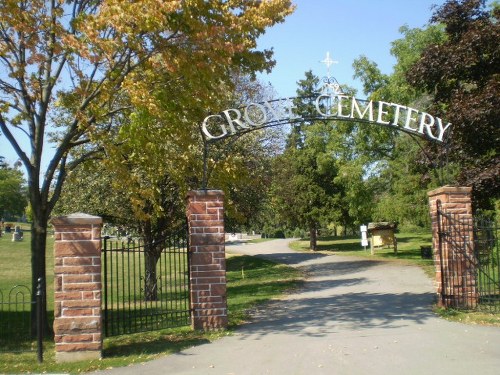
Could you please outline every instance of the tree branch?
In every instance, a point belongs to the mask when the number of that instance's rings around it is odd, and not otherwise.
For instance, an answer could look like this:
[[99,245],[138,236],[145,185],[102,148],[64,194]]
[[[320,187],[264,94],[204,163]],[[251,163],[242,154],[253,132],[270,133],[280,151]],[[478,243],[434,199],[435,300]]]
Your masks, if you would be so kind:
[[4,119],[2,114],[0,112],[0,128],[3,134],[7,139],[14,149],[16,153],[23,163],[28,171],[28,176],[32,171],[32,166],[29,159],[25,153],[21,148],[15,138],[10,131]]

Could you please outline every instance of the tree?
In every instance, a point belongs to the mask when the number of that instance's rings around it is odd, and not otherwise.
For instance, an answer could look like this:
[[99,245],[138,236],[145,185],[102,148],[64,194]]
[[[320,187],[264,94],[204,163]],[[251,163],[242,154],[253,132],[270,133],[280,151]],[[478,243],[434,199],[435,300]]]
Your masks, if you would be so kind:
[[[272,175],[272,160],[284,149],[284,130],[282,126],[253,130],[253,131],[210,144],[208,163],[209,186],[215,186],[225,192],[225,224],[228,231],[238,231],[252,228],[259,225],[259,215],[267,202],[266,198],[271,185]],[[235,75],[235,90],[228,98],[227,107],[238,108],[253,103],[268,101],[275,98],[275,92],[271,87],[247,76]]]
[[444,25],[446,38],[445,42],[429,45],[423,52],[421,58],[407,71],[407,79],[413,86],[428,93],[432,98],[432,109],[438,113],[444,114],[453,125],[452,133],[450,137],[448,157],[460,166],[460,172],[457,183],[473,186],[473,197],[477,208],[492,208],[492,198],[498,198],[500,190],[500,158],[499,154],[500,136],[498,121],[500,114],[500,7],[494,6],[492,10],[488,11],[483,0],[449,0],[436,10],[430,22]]
[[[310,250],[316,250],[318,231],[322,225],[328,224],[332,217],[336,187],[333,181],[337,171],[334,161],[327,149],[329,134],[329,124],[322,122],[309,122],[311,123],[294,124],[288,137],[286,149],[283,154],[277,157],[273,170],[275,174],[273,184],[272,193],[275,207],[282,221],[293,227],[308,229],[310,236]],[[308,70],[304,79],[298,82],[296,105],[298,110],[307,113],[309,107],[314,105],[311,97],[318,91],[319,79]]]
[[416,142],[408,136],[402,136],[397,138],[392,156],[384,161],[384,167],[380,169],[376,179],[373,219],[377,221],[389,221],[396,222],[403,226],[416,227],[430,227],[427,191],[438,185],[427,165],[420,160],[422,154]]
[[16,216],[20,216],[22,215],[27,204],[25,185],[25,183],[22,172],[9,166],[0,155],[0,217],[3,218]]
[[125,190],[126,185],[120,183],[110,170],[105,166],[101,160],[90,160],[71,172],[69,172],[61,193],[61,196],[53,210],[53,215],[57,216],[66,215],[76,212],[83,212],[93,215],[102,217],[106,225],[107,223],[118,226],[123,225],[133,227],[133,211],[127,194]]
[[[189,134],[185,134],[183,129],[191,127],[188,119],[196,120],[202,117],[199,108],[186,108],[182,113],[172,110],[168,101],[162,101],[157,113],[145,108],[138,109],[123,123],[119,133],[114,136],[112,144],[103,146],[108,154],[107,160],[92,161],[69,174],[56,210],[61,213],[70,213],[76,209],[104,217],[106,221],[123,225],[143,238],[145,259],[144,286],[146,300],[155,300],[157,296],[156,265],[163,250],[164,238],[184,226],[184,200],[188,189],[200,188],[203,162],[202,158],[203,146],[199,133],[195,129]],[[265,189],[267,156],[271,153],[274,130],[266,129],[248,134],[237,141],[231,140],[221,145],[212,145],[210,155],[216,159],[210,166],[211,183],[225,191],[227,220],[226,226],[247,224],[262,202],[260,198]],[[227,97],[233,102],[230,106],[240,106],[239,100],[258,101],[268,94],[266,88],[252,78],[235,76],[235,92]],[[157,96],[165,95],[164,89],[177,92],[177,106],[185,102],[187,106],[192,93],[182,87],[171,87],[172,83],[166,82],[153,92]],[[163,123],[174,124],[182,120],[184,126],[165,131]]]
[[[369,165],[370,182],[373,186],[374,204],[373,220],[395,221],[405,225],[424,226],[428,225],[428,211],[426,193],[430,188],[453,180],[452,165],[446,167],[439,163],[439,155],[428,150],[438,150],[436,146],[408,135],[394,132],[388,135],[385,129],[382,134],[377,130],[379,140],[368,147],[356,147]],[[406,26],[400,28],[403,37],[392,42],[391,54],[397,59],[393,72],[388,75],[382,74],[374,62],[370,62],[365,56],[354,61],[355,77],[362,79],[365,92],[371,99],[408,104],[414,107],[430,111],[431,96],[420,88],[411,86],[407,80],[407,72],[429,45],[444,43],[446,38],[443,26],[438,24],[422,29],[418,28],[410,29]]]
[[[256,39],[270,26],[283,20],[292,10],[289,0],[274,0],[259,2],[238,1],[170,2],[151,0],[127,2],[117,0],[97,1],[19,1],[1,0],[0,5],[2,16],[0,24],[0,131],[13,147],[26,170],[32,214],[32,278],[33,290],[39,277],[45,278],[45,246],[48,219],[59,197],[68,172],[101,151],[109,136],[131,112],[131,106],[142,106],[154,111],[158,103],[149,91],[158,84],[158,78],[167,75],[172,82],[182,82],[192,89],[192,106],[206,105],[209,109],[221,82],[229,82],[230,68],[235,66],[249,74],[272,67],[271,51],[256,51]],[[55,151],[46,165],[42,161],[46,145],[50,140]],[[172,92],[165,100],[176,102]],[[27,142],[27,149],[23,148],[23,136]]]

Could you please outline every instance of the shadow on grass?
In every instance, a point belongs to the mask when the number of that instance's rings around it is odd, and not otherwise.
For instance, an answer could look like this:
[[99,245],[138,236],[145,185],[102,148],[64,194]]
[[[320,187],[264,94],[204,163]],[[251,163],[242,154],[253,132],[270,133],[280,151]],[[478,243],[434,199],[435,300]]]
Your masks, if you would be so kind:
[[[360,240],[356,237],[349,236],[347,237],[324,236],[319,238],[317,244],[317,251],[336,252],[342,252],[363,251],[363,250],[360,244]],[[309,239],[302,239],[299,241],[309,244]],[[307,251],[307,247],[302,249]]]
[[103,352],[104,358],[111,358],[126,357],[136,355],[149,355],[175,353],[190,347],[209,343],[211,341],[207,338],[202,336],[202,332],[193,331],[180,334],[152,334],[146,338],[144,334],[138,335],[138,341],[135,341],[133,335],[129,335],[110,339],[105,345]]
[[[33,348],[33,343],[34,339],[31,335],[30,310],[26,311],[0,311],[0,352],[22,352],[36,350],[36,346]],[[18,305],[5,303],[0,298],[0,302],[13,309],[18,308]],[[26,303],[28,310],[30,306]],[[21,305],[21,308],[26,307]]]
[[360,247],[359,242],[344,242],[346,243],[324,244],[318,244],[317,249],[320,251],[345,252],[358,251],[365,251],[361,248]]

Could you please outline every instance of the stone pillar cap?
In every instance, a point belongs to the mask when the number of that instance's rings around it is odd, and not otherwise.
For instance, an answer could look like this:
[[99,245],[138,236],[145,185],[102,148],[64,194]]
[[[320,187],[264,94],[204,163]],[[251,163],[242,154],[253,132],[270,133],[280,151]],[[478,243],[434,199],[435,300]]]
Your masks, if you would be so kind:
[[89,224],[87,225],[94,224],[102,224],[103,222],[102,218],[98,216],[95,216],[84,213],[72,213],[72,214],[61,216],[55,217],[50,220],[50,223],[54,225],[74,225]]
[[457,186],[445,185],[447,186],[440,187],[431,191],[427,192],[429,197],[436,195],[449,193],[462,194],[470,194],[472,191],[472,187],[462,186]]

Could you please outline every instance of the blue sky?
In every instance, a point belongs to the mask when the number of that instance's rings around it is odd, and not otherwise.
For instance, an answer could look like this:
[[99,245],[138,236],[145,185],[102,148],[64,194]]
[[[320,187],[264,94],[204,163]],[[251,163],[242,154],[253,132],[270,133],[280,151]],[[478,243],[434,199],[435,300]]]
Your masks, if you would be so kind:
[[[358,89],[357,97],[363,98],[359,83],[353,79],[352,62],[361,55],[365,55],[371,60],[376,62],[384,73],[390,73],[395,60],[390,54],[391,42],[401,37],[399,28],[406,24],[410,27],[424,27],[432,14],[432,4],[442,5],[445,0],[294,0],[297,10],[283,22],[268,30],[259,40],[258,49],[274,48],[274,57],[277,63],[271,74],[258,76],[264,82],[270,82],[277,92],[278,97],[286,97],[295,96],[296,82],[304,77],[304,73],[311,69],[315,75],[322,77],[327,75],[327,67],[321,62],[329,51],[332,58],[339,62],[331,66],[331,74],[342,84],[347,84]],[[11,164],[18,160],[16,155],[4,137],[0,137],[0,154]]]
[[273,48],[276,65],[271,74],[258,76],[261,81],[271,83],[279,97],[295,96],[296,82],[304,77],[304,73],[309,70],[319,77],[327,76],[327,67],[320,62],[328,52],[338,63],[331,66],[331,74],[342,84],[347,84],[358,89],[357,96],[363,98],[360,82],[354,81],[352,64],[355,59],[362,55],[376,62],[383,73],[390,73],[396,60],[390,55],[391,42],[400,38],[399,28],[406,23],[410,28],[425,27],[433,12],[432,5],[442,5],[445,0],[294,0],[297,7],[294,13],[281,23],[268,30],[259,40],[259,48]]

